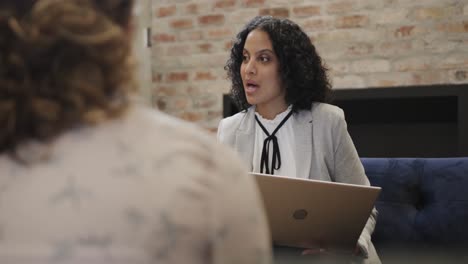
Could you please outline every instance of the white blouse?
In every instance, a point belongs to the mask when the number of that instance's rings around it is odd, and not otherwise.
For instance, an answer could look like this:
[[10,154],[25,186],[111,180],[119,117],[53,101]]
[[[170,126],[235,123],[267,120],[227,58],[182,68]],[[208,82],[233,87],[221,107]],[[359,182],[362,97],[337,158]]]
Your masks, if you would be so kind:
[[[273,171],[275,175],[279,175],[292,177],[296,177],[296,168],[294,152],[295,146],[295,140],[293,130],[294,125],[293,124],[294,120],[291,116],[275,134],[278,140],[278,144],[280,152],[281,162],[281,167],[277,170]],[[267,136],[257,122],[255,122],[255,142],[253,158],[253,172],[260,173],[261,159],[264,142]],[[258,112],[254,113],[271,136],[271,134],[292,109],[292,104],[285,111],[278,114],[275,118],[271,120],[263,118]],[[272,142],[269,146],[269,152],[268,163],[271,169],[272,164],[271,164],[273,149],[272,151],[273,145]]]

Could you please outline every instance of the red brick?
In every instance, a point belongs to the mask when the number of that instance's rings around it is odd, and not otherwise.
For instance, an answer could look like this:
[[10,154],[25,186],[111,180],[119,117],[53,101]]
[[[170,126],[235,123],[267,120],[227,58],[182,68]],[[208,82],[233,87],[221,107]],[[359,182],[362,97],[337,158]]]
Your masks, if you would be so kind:
[[397,37],[405,37],[410,36],[415,27],[416,26],[403,26],[399,28],[394,32],[394,36]]
[[417,20],[421,20],[432,19],[430,20],[444,18],[446,15],[446,11],[444,8],[440,7],[424,7],[414,10],[414,16]]
[[383,55],[392,56],[396,55],[406,54],[412,51],[413,47],[413,43],[410,41],[392,41],[390,42],[383,42],[383,43],[379,45],[379,54]]
[[450,33],[467,33],[468,31],[468,21],[462,21],[464,22],[459,22],[447,23],[441,24],[437,26],[437,30],[440,31]]
[[236,0],[219,0],[215,2],[214,7],[217,8],[229,8],[235,6]]
[[446,54],[446,56],[438,61],[436,65],[433,66],[436,67],[440,69],[450,69],[463,68],[467,68],[468,66],[468,56],[466,53],[460,52],[456,52],[458,53],[450,54]]
[[186,13],[189,14],[198,14],[199,12],[199,6],[196,4],[188,4],[185,8]]
[[192,85],[186,88],[188,89],[186,90],[187,94],[192,95],[199,95],[206,94],[206,90],[203,86],[203,88],[198,86],[192,86]]
[[412,78],[410,85],[422,85],[437,84],[441,84],[446,82],[444,77],[442,73],[440,72],[426,71],[421,72],[413,73]]
[[393,69],[396,71],[426,71],[430,69],[432,64],[433,58],[432,58],[428,56],[415,56],[413,57],[407,57],[400,59],[394,60],[393,63]]
[[222,115],[222,111],[216,110],[208,110],[207,115],[207,120],[219,120],[219,117],[223,116]]
[[179,45],[175,44],[177,45],[172,45],[167,48],[167,50],[166,54],[170,56],[191,55],[191,46],[189,45]]
[[204,96],[198,97],[194,99],[194,107],[197,109],[206,109],[213,108],[218,102],[218,98],[217,96],[209,95],[208,96]]
[[153,37],[152,37],[154,42],[174,42],[176,39],[175,35],[165,33],[161,33],[159,34],[153,35]]
[[[217,127],[203,127],[208,133],[213,134],[216,136],[217,131]],[[219,115],[217,116],[221,116],[223,115]]]
[[348,12],[353,9],[353,5],[356,5],[349,1],[345,1],[341,2],[338,2],[330,4],[327,7],[327,12],[330,13],[344,13]]
[[356,60],[351,63],[351,68],[353,72],[360,73],[367,73],[371,72],[374,73],[389,72],[391,67],[390,65],[390,61],[388,59],[368,58],[366,59]]
[[263,5],[265,2],[265,0],[243,0],[242,3],[244,6],[249,7],[254,7]]
[[379,81],[377,86],[380,87],[391,87],[396,86],[400,83],[395,80],[383,80]]
[[201,40],[203,37],[203,32],[199,30],[195,30],[197,31],[186,31],[179,35],[179,39],[182,41],[192,41]]
[[336,19],[335,24],[336,28],[357,28],[362,27],[368,24],[370,19],[366,16],[358,15],[354,15],[352,16],[346,16]]
[[205,15],[207,16],[202,16],[198,18],[198,20],[199,24],[204,25],[222,24],[224,21],[224,15]]
[[195,80],[215,80],[217,79],[216,76],[212,75],[212,73],[210,72],[197,72],[195,78]]
[[322,19],[311,19],[313,20],[308,20],[302,23],[302,28],[307,31],[319,31],[327,29],[329,26],[329,22]]
[[233,33],[231,29],[229,28],[215,28],[217,29],[209,30],[207,33],[207,37],[210,39],[222,39],[229,38],[233,36]]
[[172,28],[177,29],[181,29],[192,28],[193,26],[193,21],[190,19],[178,19],[171,21],[171,23],[170,24]]
[[346,53],[350,55],[367,55],[373,52],[373,45],[368,43],[357,43],[348,47]]
[[234,44],[232,40],[225,42],[224,49],[226,51],[230,51],[232,49],[233,45]]
[[366,76],[366,82],[365,80],[366,86],[364,87],[384,87],[399,86],[403,86],[410,85],[412,82],[412,74],[408,72],[387,72],[378,74],[380,73],[371,74]]
[[303,6],[299,7],[294,7],[293,10],[293,14],[297,16],[310,16],[319,15],[321,11],[320,7],[318,6]]
[[177,115],[182,119],[190,122],[194,122],[199,121],[203,119],[203,115],[201,113],[197,112],[184,112],[184,113]]
[[159,8],[156,12],[156,16],[159,17],[165,17],[174,15],[176,12],[176,6],[174,5],[170,6],[164,7]]
[[177,92],[175,88],[174,87],[166,86],[157,86],[155,90],[157,96],[173,96],[177,95]]
[[166,75],[166,81],[169,82],[176,82],[187,81],[188,79],[188,73],[186,72],[172,72]]
[[275,17],[280,17],[285,18],[289,17],[289,11],[287,8],[283,8],[277,7],[279,8],[270,8],[260,9],[259,14],[260,15],[269,15]]
[[203,53],[210,53],[212,51],[213,45],[210,43],[202,43],[197,45],[199,51]]
[[189,107],[190,102],[189,98],[185,97],[181,97],[174,99],[171,106],[172,107],[175,109],[185,109]]

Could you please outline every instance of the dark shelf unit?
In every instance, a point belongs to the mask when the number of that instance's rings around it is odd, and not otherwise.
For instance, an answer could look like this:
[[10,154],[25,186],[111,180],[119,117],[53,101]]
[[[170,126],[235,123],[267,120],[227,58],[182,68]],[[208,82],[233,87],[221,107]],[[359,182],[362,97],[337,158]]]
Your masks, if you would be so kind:
[[[350,134],[361,157],[453,157],[468,156],[468,84],[451,84],[445,85],[386,87],[357,89],[335,89],[333,103],[344,110]],[[239,111],[228,95],[223,95],[223,116],[227,117]]]
[[449,157],[468,156],[468,84],[461,85],[440,85],[374,88],[358,89],[339,89],[335,90],[333,103],[343,109],[345,113],[349,132],[361,157]]

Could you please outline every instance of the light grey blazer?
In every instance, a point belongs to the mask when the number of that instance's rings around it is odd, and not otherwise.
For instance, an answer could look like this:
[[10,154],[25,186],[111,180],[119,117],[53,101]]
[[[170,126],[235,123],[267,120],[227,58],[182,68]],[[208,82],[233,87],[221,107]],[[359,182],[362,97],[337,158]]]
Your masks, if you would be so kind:
[[[342,109],[332,105],[323,103],[313,103],[310,111],[300,111],[291,117],[294,121],[295,150],[297,177],[329,181],[366,185],[370,184],[351,138],[347,130],[347,126]],[[253,152],[255,135],[255,107],[250,107],[247,111],[241,112],[222,120],[219,125],[217,136],[219,141],[234,148],[245,162],[252,169]],[[374,209],[358,242],[364,254],[372,258],[372,253],[378,258],[371,241],[371,235],[376,224],[377,211]],[[372,261],[376,263],[381,261]]]

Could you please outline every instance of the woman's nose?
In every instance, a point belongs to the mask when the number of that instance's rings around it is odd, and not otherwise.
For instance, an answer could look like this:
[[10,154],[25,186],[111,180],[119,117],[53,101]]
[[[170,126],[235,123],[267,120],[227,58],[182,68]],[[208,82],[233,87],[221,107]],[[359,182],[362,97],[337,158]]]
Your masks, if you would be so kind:
[[252,60],[251,60],[247,62],[245,68],[245,74],[254,74],[256,73],[256,69],[255,62]]

